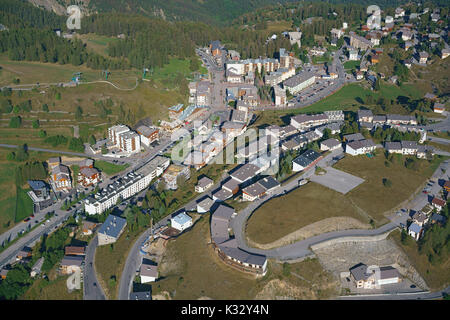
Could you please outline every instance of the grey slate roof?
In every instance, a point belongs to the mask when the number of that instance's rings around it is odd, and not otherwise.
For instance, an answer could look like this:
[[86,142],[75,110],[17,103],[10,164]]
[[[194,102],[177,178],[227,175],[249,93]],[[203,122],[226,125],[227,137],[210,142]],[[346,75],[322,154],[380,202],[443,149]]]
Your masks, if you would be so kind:
[[365,139],[363,140],[353,141],[347,144],[353,149],[356,150],[363,148],[373,147],[375,146],[374,142],[370,139]]
[[409,227],[408,229],[413,232],[416,233],[420,233],[420,232],[422,229],[422,227],[415,223],[412,223]]
[[380,267],[380,278],[381,280],[385,279],[389,279],[399,277],[400,275],[397,269],[391,266],[383,266],[385,267]]
[[321,142],[321,145],[324,145],[330,148],[336,147],[337,146],[341,144],[338,140],[334,138],[331,138]]
[[316,160],[321,156],[320,153],[317,152],[311,149],[308,149],[302,154],[293,160],[293,161],[297,163],[303,167],[306,167]]
[[255,183],[253,184],[248,186],[242,190],[244,192],[254,197],[259,196],[265,193],[266,189],[264,187],[257,183]]
[[132,292],[130,295],[130,300],[152,300],[151,297],[151,293],[150,291],[147,291],[143,292]]
[[213,180],[205,176],[198,180],[198,181],[197,185],[202,188],[204,188],[210,184],[213,183]]
[[418,149],[418,145],[417,142],[413,141],[401,141],[401,144],[402,148],[413,149]]
[[206,197],[206,198],[199,202],[197,205],[206,210],[209,211],[211,207],[212,207],[215,202],[214,200],[209,197]]
[[345,140],[348,142],[356,141],[360,140],[364,140],[366,138],[360,133],[356,133],[352,134],[344,135]]
[[267,176],[259,180],[258,181],[257,183],[259,184],[267,190],[270,190],[280,185],[280,183],[275,179],[271,176]]
[[229,191],[225,189],[220,189],[220,190],[212,194],[213,196],[214,197],[222,201],[223,201],[231,197],[233,194]]
[[64,257],[61,262],[61,266],[81,266],[84,260],[84,257],[80,256],[64,256]]
[[392,150],[401,151],[402,147],[401,143],[399,142],[385,142],[385,149],[388,151]]
[[248,163],[247,163],[229,175],[239,181],[243,182],[248,180],[252,178],[256,175],[260,168],[255,165]]
[[304,82],[314,76],[316,75],[312,72],[302,72],[284,81],[283,84],[284,87],[294,87]]
[[350,272],[353,277],[354,277],[356,281],[364,280],[364,281],[368,279],[371,275],[366,273],[367,269],[367,265],[361,263],[357,265],[351,268],[350,267]]
[[98,233],[101,233],[114,238],[117,238],[122,230],[126,225],[126,219],[110,214],[105,221],[101,226],[98,231]]
[[44,181],[38,180],[29,180],[27,181],[31,189],[35,190],[39,190],[45,188],[46,188],[46,183]]
[[214,212],[213,217],[215,218],[224,220],[229,221],[234,213],[236,211],[232,208],[224,205],[219,205],[219,206]]

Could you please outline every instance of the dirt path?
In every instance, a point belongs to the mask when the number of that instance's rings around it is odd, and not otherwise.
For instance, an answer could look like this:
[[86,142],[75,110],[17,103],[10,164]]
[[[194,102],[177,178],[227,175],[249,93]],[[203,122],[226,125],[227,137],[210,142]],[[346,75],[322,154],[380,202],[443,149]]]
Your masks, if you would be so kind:
[[279,247],[293,243],[297,241],[301,240],[321,234],[334,231],[338,231],[352,229],[370,229],[371,226],[356,219],[349,217],[333,217],[321,220],[301,228],[273,242],[266,244],[259,244],[248,238],[247,239],[249,245],[256,248],[265,249],[271,249]]

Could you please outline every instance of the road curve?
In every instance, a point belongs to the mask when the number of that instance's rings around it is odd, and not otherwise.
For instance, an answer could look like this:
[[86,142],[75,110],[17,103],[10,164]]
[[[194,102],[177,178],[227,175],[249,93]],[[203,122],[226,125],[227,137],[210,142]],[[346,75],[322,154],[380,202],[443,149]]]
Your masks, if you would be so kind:
[[[265,202],[272,198],[268,198],[255,201],[248,206],[237,215],[231,222],[234,234],[240,248],[251,253],[266,255],[267,257],[279,260],[292,260],[306,257],[313,254],[309,247],[331,240],[349,237],[366,237],[379,236],[383,234],[387,234],[406,222],[409,217],[407,213],[403,213],[396,217],[392,218],[390,222],[376,229],[355,229],[336,231],[325,233],[312,237],[287,245],[272,249],[259,249],[248,246],[245,236],[245,227],[248,219],[254,211]],[[298,185],[298,181],[312,174],[314,167],[281,188],[275,196],[278,196],[295,189]],[[440,165],[432,176],[442,177],[448,175],[450,164],[448,162]],[[416,202],[418,207],[422,208],[427,201],[426,197],[421,193],[410,202]],[[322,163],[327,162],[325,157],[318,165],[325,167]],[[440,170],[445,167],[444,173]],[[326,157],[331,157],[331,154]]]

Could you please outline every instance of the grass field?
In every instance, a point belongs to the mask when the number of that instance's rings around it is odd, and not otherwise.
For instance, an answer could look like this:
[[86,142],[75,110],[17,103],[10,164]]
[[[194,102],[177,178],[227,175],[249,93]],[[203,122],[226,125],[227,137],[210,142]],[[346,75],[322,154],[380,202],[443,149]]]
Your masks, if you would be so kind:
[[[0,148],[0,232],[3,232],[12,227],[16,221],[19,222],[30,214],[32,213],[32,203],[25,190],[20,189],[19,198],[17,198],[17,189],[15,182],[15,177],[14,173],[15,167],[22,163],[7,161],[5,156],[14,149],[6,149]],[[50,154],[41,152],[29,151],[30,159],[34,159],[42,161],[49,158]],[[18,214],[16,220],[16,206],[18,206]]]
[[[159,267],[159,280],[152,284],[152,296],[167,292],[172,299],[197,299],[203,297],[208,297],[214,299],[256,299],[273,299],[277,296],[289,296],[295,299],[309,299],[326,298],[335,294],[332,278],[328,273],[324,271],[317,260],[311,260],[290,264],[290,271],[283,273],[283,265],[270,261],[268,263],[268,271],[265,277],[256,279],[254,276],[245,274],[226,265],[217,257],[209,243],[210,234],[209,227],[209,213],[200,219],[190,231],[169,242]],[[266,290],[263,295],[261,292],[269,282],[279,283],[281,281],[288,284],[294,289],[287,290],[286,285]],[[301,275],[306,281],[293,274]],[[313,288],[308,281],[314,282]]]
[[[356,111],[364,104],[360,103],[359,98],[365,99],[367,95],[373,96],[375,102],[381,97],[394,100],[399,96],[409,96],[413,98],[420,98],[424,95],[412,85],[406,84],[400,87],[383,83],[379,92],[374,92],[354,83],[346,85],[338,91],[322,100],[307,107],[298,109],[280,110],[267,110],[263,112],[255,112],[258,117],[253,126],[259,126],[267,124],[279,124],[288,123],[288,118],[294,115],[302,113],[322,112],[329,110],[335,110]],[[397,108],[390,111],[393,113],[407,113],[403,108]],[[380,112],[380,110],[376,110],[373,112]]]
[[102,286],[108,299],[116,299],[118,292],[118,287],[123,268],[130,249],[140,233],[139,231],[128,232],[128,227],[126,227],[125,231],[115,243],[111,245],[106,245],[97,247],[95,255],[95,268],[99,279],[102,283]]
[[[189,68],[190,64],[190,59],[186,59],[170,58],[169,63],[160,68],[155,68],[152,74],[147,74],[146,77],[148,79],[152,79],[158,81],[164,81],[168,79],[172,79],[176,77],[177,73],[181,73],[184,77],[189,78],[192,72]],[[200,67],[199,71],[203,74],[207,73],[207,71],[204,67]],[[198,60],[197,57],[193,58]]]
[[344,63],[344,69],[346,70],[350,70],[355,69],[360,66],[360,61],[348,61]]
[[33,202],[27,193],[29,190],[24,190],[20,187],[17,187],[16,203],[15,222],[19,222],[33,213]]
[[108,175],[114,175],[124,170],[129,166],[127,165],[119,165],[108,162],[107,161],[97,160],[96,162],[95,160],[94,166],[102,172],[104,172]]
[[88,49],[92,49],[95,52],[102,55],[107,56],[108,56],[108,52],[107,48],[109,43],[121,40],[115,37],[110,37],[89,33],[91,34],[87,34],[77,35],[77,37],[81,39],[86,45]]
[[[426,160],[418,160],[418,170],[408,169],[404,166],[405,157],[400,156],[391,163],[387,168],[385,164],[386,159],[384,155],[379,152],[373,159],[365,156],[359,156],[353,157],[348,155],[337,163],[334,167],[367,180],[345,196],[369,215],[379,224],[387,221],[383,213],[394,208],[410,197],[433,173],[443,158],[435,157],[431,163]],[[382,182],[383,177],[392,181],[392,187],[385,187]]]
[[367,223],[366,219],[360,215],[356,209],[349,200],[343,195],[335,191],[315,183],[309,183],[283,196],[275,198],[267,202],[254,212],[247,223],[246,233],[249,238],[257,243],[264,244],[270,243],[279,239],[303,227],[327,218],[334,217],[348,216],[362,221]]
[[11,174],[11,162],[6,161],[6,155],[8,152],[2,149],[0,152],[0,219],[0,232],[3,232],[14,225],[16,201],[16,194],[15,179],[13,174]]
[[42,279],[36,280],[30,288],[21,299],[28,300],[83,300],[83,289],[75,290],[70,293],[68,292],[66,282],[69,275],[65,276],[60,276],[54,280],[47,281]]
[[447,261],[439,265],[432,265],[428,260],[427,256],[418,252],[418,247],[417,243],[411,238],[406,245],[401,243],[401,236],[400,231],[396,230],[390,234],[389,238],[394,240],[399,247],[403,249],[412,264],[424,279],[432,291],[436,290],[440,290],[447,285],[450,281],[450,274],[448,271],[450,268],[450,260]]
[[279,21],[268,21],[267,23],[267,27],[265,30],[276,33],[278,32],[282,32],[291,28],[292,24],[292,22],[290,21],[285,21],[281,20]]

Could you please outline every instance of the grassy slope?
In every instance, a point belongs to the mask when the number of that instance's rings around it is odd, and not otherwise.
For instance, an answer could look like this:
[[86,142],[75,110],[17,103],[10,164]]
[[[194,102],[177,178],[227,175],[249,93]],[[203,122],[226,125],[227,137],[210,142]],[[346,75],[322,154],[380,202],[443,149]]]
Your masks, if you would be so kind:
[[406,254],[413,265],[424,279],[431,290],[437,290],[441,289],[447,285],[450,281],[450,274],[448,271],[450,267],[450,259],[445,262],[438,265],[431,265],[425,255],[418,252],[418,245],[411,237],[407,243],[408,244],[402,244],[400,240],[401,236],[400,232],[397,230],[389,235],[389,238],[394,240],[399,247],[401,247]]
[[300,113],[322,112],[329,110],[336,110],[355,111],[359,109],[362,105],[356,98],[364,98],[368,95],[372,95],[375,102],[381,97],[394,100],[399,96],[410,96],[414,98],[419,98],[423,96],[422,92],[418,91],[411,85],[404,85],[400,87],[386,84],[382,85],[380,92],[374,92],[364,88],[358,84],[348,84],[333,94],[322,100],[307,107],[298,109],[278,110],[274,111],[268,110],[256,114],[259,116],[255,124],[257,126],[265,124],[283,124],[283,121],[287,123],[289,122],[289,117]]
[[17,190],[16,205],[15,222],[19,222],[33,213],[33,202],[26,192],[30,190],[30,189],[25,190],[18,186]]
[[[387,218],[384,218],[383,213],[394,208],[401,203],[409,198],[432,174],[442,159],[436,157],[431,164],[425,160],[420,160],[418,170],[407,169],[404,165],[405,157],[399,157],[400,161],[394,160],[389,167],[385,167],[385,158],[380,151],[377,156],[369,159],[365,156],[347,156],[335,165],[336,168],[358,176],[366,180],[365,182],[345,195],[350,199],[359,207],[364,210],[375,220],[379,223],[385,222]],[[392,188],[385,187],[382,182],[383,177],[392,181]]]
[[[112,244],[112,250],[110,245],[101,246],[96,249],[95,258],[95,268],[100,281],[102,282],[102,287],[105,291],[105,293],[109,299],[116,299],[118,292],[118,287],[121,274],[129,251],[140,232],[132,231],[134,232],[129,232],[127,226],[125,230],[118,240],[118,241]],[[111,283],[110,281],[111,277],[115,277],[116,281]]]
[[127,165],[118,165],[107,162],[106,161],[98,160],[99,161],[95,161],[94,166],[102,172],[104,172],[108,175],[113,175],[118,173],[122,171],[129,166]]
[[161,279],[152,284],[152,295],[168,292],[175,299],[197,299],[201,297],[208,297],[214,299],[254,299],[269,281],[280,279],[287,282],[297,289],[296,293],[281,290],[274,292],[274,296],[289,296],[295,299],[305,299],[326,298],[335,293],[329,285],[331,281],[331,276],[323,270],[317,260],[309,260],[291,265],[291,271],[300,275],[307,280],[315,283],[314,288],[307,282],[291,274],[283,275],[281,265],[269,260],[267,276],[257,279],[252,276],[245,274],[226,265],[217,257],[209,243],[210,234],[209,227],[209,214],[207,214],[195,224],[192,230],[169,242],[161,263],[159,269]]
[[14,224],[15,209],[16,203],[16,190],[15,185],[14,176],[11,172],[11,162],[6,161],[6,156],[7,152],[3,150],[0,150],[0,216],[0,232],[3,232],[8,229],[8,222],[10,227]]

